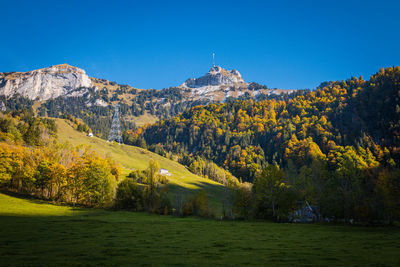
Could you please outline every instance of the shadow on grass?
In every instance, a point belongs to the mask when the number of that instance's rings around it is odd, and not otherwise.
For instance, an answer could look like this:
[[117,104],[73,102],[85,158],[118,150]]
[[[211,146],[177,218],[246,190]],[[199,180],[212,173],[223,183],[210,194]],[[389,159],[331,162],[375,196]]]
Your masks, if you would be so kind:
[[[28,201],[32,203],[39,204],[53,204],[59,206],[63,205],[62,204],[62,203],[57,204],[48,200],[40,198],[39,197],[27,194],[19,193],[11,191],[4,190],[0,190],[0,193],[16,198]],[[65,206],[67,206],[66,204]]]
[[190,196],[200,193],[201,191],[205,191],[209,202],[210,206],[215,213],[216,217],[222,215],[223,211],[223,202],[228,199],[231,194],[232,190],[220,184],[211,184],[206,182],[198,181],[193,182],[189,182],[185,184],[193,185],[197,188],[190,188],[184,187],[174,183],[168,184],[168,190],[169,197],[175,207],[176,201],[185,201],[189,200]]
[[186,184],[192,185],[198,188],[189,188],[181,186],[177,184],[173,183],[168,184],[169,192],[175,194],[189,195],[196,194],[204,190],[206,192],[207,196],[215,200],[222,200],[225,195],[232,190],[220,184],[212,184],[205,182],[199,182],[195,181],[197,182],[187,182]]

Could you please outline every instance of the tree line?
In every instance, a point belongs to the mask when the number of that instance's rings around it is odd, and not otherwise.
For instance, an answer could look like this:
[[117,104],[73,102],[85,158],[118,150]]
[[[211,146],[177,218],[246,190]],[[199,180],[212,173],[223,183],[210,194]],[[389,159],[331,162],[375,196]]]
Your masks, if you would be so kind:
[[295,212],[304,207],[306,201],[315,207],[314,213],[315,220],[375,224],[392,224],[400,219],[399,201],[400,197],[399,169],[385,170],[373,173],[360,171],[355,167],[337,172],[330,173],[323,168],[322,162],[314,162],[311,167],[298,175],[294,181],[287,171],[276,165],[268,165],[260,172],[252,183],[242,183],[233,188],[232,193],[224,207],[224,216],[228,218],[255,219],[268,219],[280,222],[293,221],[297,216]]
[[[310,204],[319,206],[326,216],[341,219],[353,218],[364,221],[383,220],[390,221],[392,217],[397,217],[400,201],[398,173],[400,158],[400,67],[390,67],[385,69],[381,69],[367,81],[362,78],[353,77],[345,81],[327,82],[323,83],[314,91],[298,92],[293,98],[280,100],[273,99],[256,102],[252,100],[238,100],[225,103],[194,107],[173,118],[162,120],[155,124],[130,132],[133,140],[143,140],[148,147],[156,145],[180,158],[191,156],[197,156],[216,163],[229,171],[244,182],[256,183],[265,168],[271,165],[276,166],[282,171],[283,183],[291,190],[295,190],[295,201],[307,200]],[[193,171],[199,168],[192,166]]]

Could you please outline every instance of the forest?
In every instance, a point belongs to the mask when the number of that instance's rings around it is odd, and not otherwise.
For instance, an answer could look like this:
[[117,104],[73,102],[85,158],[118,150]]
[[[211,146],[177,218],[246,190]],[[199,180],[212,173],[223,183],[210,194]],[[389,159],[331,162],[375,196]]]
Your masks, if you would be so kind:
[[[254,183],[253,188],[243,186],[242,193],[250,195],[268,188],[269,192],[276,192],[276,196],[270,196],[257,205],[257,197],[248,197],[249,208],[253,216],[276,219],[286,217],[298,202],[305,201],[318,206],[323,217],[347,220],[373,221],[385,221],[390,222],[399,217],[400,189],[400,67],[388,67],[373,75],[367,81],[360,77],[353,77],[345,81],[327,82],[323,83],[314,91],[304,91],[289,99],[256,101],[252,100],[240,100],[194,107],[173,118],[162,120],[155,124],[145,126],[129,133],[133,142],[140,142],[148,147],[160,146],[159,151],[173,152],[182,163],[184,158],[196,156],[213,162],[229,171],[243,182]],[[279,215],[279,204],[282,211]]]

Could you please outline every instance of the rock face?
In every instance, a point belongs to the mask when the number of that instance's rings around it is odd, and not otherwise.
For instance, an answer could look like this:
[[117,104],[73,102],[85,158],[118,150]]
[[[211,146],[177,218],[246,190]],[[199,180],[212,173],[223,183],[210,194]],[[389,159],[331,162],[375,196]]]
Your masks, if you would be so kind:
[[232,90],[239,90],[239,94],[242,93],[241,90],[247,87],[247,83],[243,80],[240,73],[236,70],[227,70],[219,66],[213,66],[204,76],[197,78],[192,78],[185,81],[180,87],[184,89],[187,93],[187,97],[192,100],[222,101],[228,96],[230,96]]
[[82,69],[65,64],[61,64],[46,68],[26,72],[0,73],[0,95],[4,95],[8,97],[18,94],[23,96],[32,100],[46,100],[62,96],[80,96],[87,92],[87,88],[93,87],[91,80]]
[[210,101],[223,102],[230,98],[239,98],[243,97],[245,99],[249,97],[257,98],[264,95],[272,95],[270,94],[278,95],[282,93],[291,93],[293,90],[268,89],[266,86],[262,87],[255,87],[245,82],[237,70],[227,70],[219,66],[214,66],[203,76],[195,79],[193,78],[186,80],[182,85],[178,86],[183,89],[184,95],[189,99],[193,101],[201,100],[206,102],[206,103]]
[[245,84],[244,80],[242,79],[241,75],[237,70],[233,70],[229,71],[218,66],[213,66],[208,73],[201,77],[196,79],[192,78],[188,80],[180,86],[184,87],[195,88],[207,86],[219,86],[226,85],[228,86],[238,84]]

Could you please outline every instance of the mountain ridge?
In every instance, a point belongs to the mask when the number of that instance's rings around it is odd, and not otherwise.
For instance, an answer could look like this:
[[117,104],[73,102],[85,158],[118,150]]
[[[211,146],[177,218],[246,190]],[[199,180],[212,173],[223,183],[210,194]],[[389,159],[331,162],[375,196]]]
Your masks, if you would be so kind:
[[[92,77],[88,76],[83,69],[64,63],[25,72],[6,72],[0,73],[0,95],[11,97],[18,94],[31,100],[37,100],[41,101],[60,97],[81,96],[88,92],[85,88],[91,88],[95,90],[106,88],[112,92],[117,90],[116,85],[122,86],[132,90],[152,90],[150,89],[139,89],[129,85],[123,85],[104,79]],[[252,97],[256,97],[259,93],[280,95],[283,92],[290,93],[294,90],[263,89],[262,91],[254,90],[249,89],[249,84],[244,81],[239,71],[235,70],[227,70],[219,66],[213,66],[206,74],[198,78],[190,78],[176,88],[184,89],[183,95],[190,100],[195,100],[204,99],[210,101],[223,101],[230,97],[238,98],[248,92]]]
[[108,133],[114,105],[118,103],[121,105],[121,121],[125,129],[132,129],[137,125],[141,125],[176,115],[193,106],[224,102],[236,99],[252,99],[256,100],[277,97],[282,98],[285,92],[289,94],[295,92],[288,90],[270,89],[265,86],[254,83],[246,83],[239,72],[235,70],[228,71],[220,67],[215,67],[203,76],[196,79],[189,79],[179,86],[166,88],[160,90],[150,89],[141,89],[107,80],[88,76],[84,70],[64,63],[62,64],[27,72],[8,72],[0,73],[0,100],[5,104],[1,106],[2,110],[14,110],[22,108],[33,108],[34,112],[40,116],[59,117],[70,115],[83,119],[91,128],[95,135],[105,138]]

